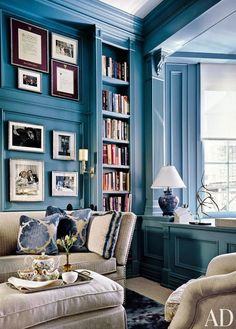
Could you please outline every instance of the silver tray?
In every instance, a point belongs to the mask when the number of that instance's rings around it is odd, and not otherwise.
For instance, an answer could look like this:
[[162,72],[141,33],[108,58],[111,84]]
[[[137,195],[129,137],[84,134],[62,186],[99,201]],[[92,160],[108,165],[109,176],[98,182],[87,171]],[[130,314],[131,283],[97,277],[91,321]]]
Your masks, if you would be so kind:
[[76,281],[73,283],[66,283],[61,279],[61,275],[59,279],[58,278],[59,285],[57,286],[48,286],[36,289],[19,289],[12,284],[8,282],[6,282],[7,286],[21,292],[26,294],[31,293],[39,292],[48,290],[52,290],[62,288],[80,285],[82,284],[89,283],[93,278],[88,275],[81,272],[76,272],[78,273],[78,277]]

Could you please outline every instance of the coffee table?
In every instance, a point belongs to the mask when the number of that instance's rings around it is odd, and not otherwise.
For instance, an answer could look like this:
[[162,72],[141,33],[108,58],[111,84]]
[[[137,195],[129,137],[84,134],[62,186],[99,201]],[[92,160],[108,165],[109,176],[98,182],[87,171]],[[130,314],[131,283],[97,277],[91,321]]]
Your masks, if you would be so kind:
[[14,289],[10,288],[6,283],[0,284],[0,329],[8,328],[13,329],[34,328],[39,329],[74,329],[123,329],[127,328],[126,315],[123,305],[124,297],[124,291],[122,286],[108,278],[97,273],[90,271],[90,275],[93,279],[88,283],[80,285],[76,285],[26,294]]

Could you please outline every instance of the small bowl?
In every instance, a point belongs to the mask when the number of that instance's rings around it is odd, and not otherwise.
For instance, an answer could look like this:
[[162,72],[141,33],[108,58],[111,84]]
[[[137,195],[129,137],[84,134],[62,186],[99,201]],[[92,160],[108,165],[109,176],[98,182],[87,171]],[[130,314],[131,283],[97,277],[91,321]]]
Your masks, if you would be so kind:
[[68,284],[73,283],[77,280],[78,276],[78,273],[76,272],[71,271],[69,272],[63,272],[62,274],[62,278],[64,282]]
[[21,279],[30,280],[32,280],[33,277],[35,273],[36,272],[32,269],[21,269],[23,270],[18,270],[18,274]]

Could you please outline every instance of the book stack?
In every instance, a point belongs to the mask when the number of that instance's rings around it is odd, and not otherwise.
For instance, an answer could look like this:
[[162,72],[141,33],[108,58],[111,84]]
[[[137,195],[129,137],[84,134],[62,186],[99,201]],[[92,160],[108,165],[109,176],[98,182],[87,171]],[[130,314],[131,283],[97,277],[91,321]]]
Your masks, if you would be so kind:
[[114,165],[121,165],[128,166],[129,164],[128,147],[126,146],[119,146],[115,144],[103,144],[103,164]]
[[103,197],[103,210],[106,211],[114,210],[118,211],[122,211],[126,212],[131,211],[131,205],[132,198],[131,194],[127,194],[124,196],[113,196]]
[[129,102],[129,98],[127,95],[123,95],[116,93],[114,93],[108,90],[103,90],[102,93],[102,109],[105,111],[109,111],[117,113],[125,114],[126,115],[130,113]]
[[124,141],[128,141],[129,139],[129,126],[127,122],[120,120],[108,118],[104,118],[103,121],[103,137],[106,138]]
[[102,58],[102,75],[126,81],[128,81],[128,64],[126,61],[122,62],[119,62],[110,57],[103,55]]
[[113,172],[108,172],[103,174],[103,191],[129,191],[130,187],[130,176],[129,172],[117,171],[111,171]]

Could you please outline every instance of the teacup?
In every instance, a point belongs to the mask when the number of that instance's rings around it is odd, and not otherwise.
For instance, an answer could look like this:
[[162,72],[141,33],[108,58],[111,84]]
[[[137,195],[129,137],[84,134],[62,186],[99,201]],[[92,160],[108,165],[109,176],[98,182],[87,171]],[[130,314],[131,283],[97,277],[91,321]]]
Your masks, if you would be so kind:
[[77,280],[78,276],[78,273],[76,272],[71,271],[69,272],[63,272],[62,274],[62,278],[64,282],[68,284],[73,283]]
[[21,279],[29,280],[33,280],[32,279],[35,273],[35,271],[29,268],[30,269],[26,269],[18,270],[18,274]]

